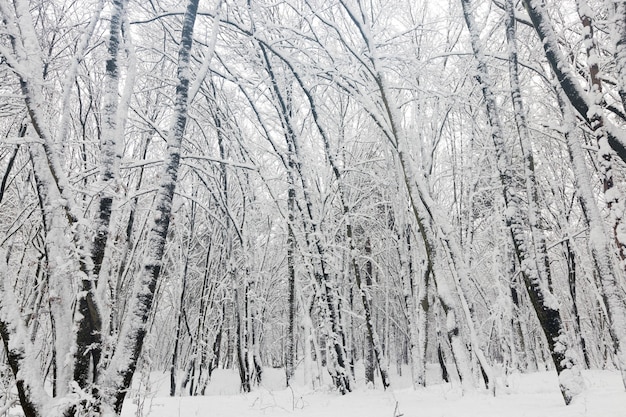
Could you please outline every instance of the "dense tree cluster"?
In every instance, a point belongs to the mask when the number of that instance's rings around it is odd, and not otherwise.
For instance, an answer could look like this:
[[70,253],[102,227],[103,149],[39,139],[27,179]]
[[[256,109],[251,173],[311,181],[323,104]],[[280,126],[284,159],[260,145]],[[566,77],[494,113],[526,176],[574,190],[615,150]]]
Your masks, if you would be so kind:
[[[202,395],[215,368],[237,368],[245,392],[261,381],[263,367],[284,367],[288,385],[300,367],[306,384],[317,387],[328,373],[339,392],[349,393],[358,378],[388,388],[390,368],[409,364],[415,389],[426,384],[426,364],[440,366],[443,377],[468,389],[496,390],[497,375],[555,368],[566,404],[582,389],[581,368],[619,368],[626,385],[626,227],[624,189],[626,153],[626,2],[591,0],[391,0],[186,1],[183,6],[172,0],[0,0],[0,335],[3,340],[0,395],[6,405],[18,401],[26,416],[117,415],[138,372],[164,369],[171,373],[171,394]],[[365,363],[365,376],[354,372],[358,362]]]

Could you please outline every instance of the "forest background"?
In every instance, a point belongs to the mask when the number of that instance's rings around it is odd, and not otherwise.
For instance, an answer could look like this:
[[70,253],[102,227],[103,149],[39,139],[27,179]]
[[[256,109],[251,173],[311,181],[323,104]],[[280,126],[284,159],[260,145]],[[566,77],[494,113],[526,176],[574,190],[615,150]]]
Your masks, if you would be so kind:
[[311,1],[187,1],[80,0],[0,0],[0,332],[3,342],[5,400],[15,392],[25,416],[119,415],[136,370],[170,370],[171,394],[202,395],[215,368],[237,368],[243,392],[262,380],[264,367],[283,367],[287,384],[301,365],[306,383],[318,387],[327,372],[341,394],[354,388],[354,364],[363,361],[366,382],[389,387],[389,368],[410,364],[414,388],[426,385],[426,364],[437,363],[444,377],[461,385],[463,390],[495,389],[496,374],[554,368],[566,405],[583,389],[580,369],[619,369],[626,384],[626,227],[624,215],[624,182],[626,147],[626,2],[617,1],[462,0],[440,1],[315,0]]

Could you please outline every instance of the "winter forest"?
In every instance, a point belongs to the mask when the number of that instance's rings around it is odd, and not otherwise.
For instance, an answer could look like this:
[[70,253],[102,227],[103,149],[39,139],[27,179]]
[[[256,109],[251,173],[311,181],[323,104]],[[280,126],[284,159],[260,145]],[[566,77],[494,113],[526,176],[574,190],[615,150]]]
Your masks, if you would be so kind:
[[626,1],[611,0],[0,0],[0,414],[32,417],[120,415],[136,383],[154,372],[166,375],[168,395],[202,397],[216,372],[231,369],[242,394],[258,389],[269,372],[280,372],[284,386],[300,385],[348,398],[359,385],[378,391],[393,389],[393,378],[404,373],[416,394],[432,385],[432,375],[466,393],[481,391],[497,397],[508,375],[550,372],[564,409],[586,390],[584,372],[603,370],[626,380]]

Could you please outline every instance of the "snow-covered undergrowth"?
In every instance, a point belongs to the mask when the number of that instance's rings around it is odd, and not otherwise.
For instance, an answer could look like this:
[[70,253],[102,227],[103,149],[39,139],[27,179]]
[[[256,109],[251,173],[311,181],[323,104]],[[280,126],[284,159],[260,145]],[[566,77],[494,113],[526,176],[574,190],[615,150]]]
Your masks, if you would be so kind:
[[147,387],[137,387],[143,394],[131,396],[124,406],[122,416],[169,417],[179,416],[226,417],[280,416],[311,417],[339,416],[344,417],[473,417],[621,417],[626,415],[626,394],[618,373],[613,371],[583,371],[586,389],[570,406],[565,406],[558,388],[557,378],[555,372],[543,372],[509,375],[506,385],[501,379],[496,397],[490,396],[484,389],[463,395],[459,387],[454,384],[436,383],[424,389],[414,391],[406,377],[394,376],[392,390],[369,389],[357,380],[357,390],[347,395],[343,396],[329,389],[311,389],[297,384],[293,389],[285,389],[283,369],[265,369],[263,384],[247,394],[240,394],[238,377],[236,371],[217,370],[204,397],[169,397],[169,374],[152,373]]

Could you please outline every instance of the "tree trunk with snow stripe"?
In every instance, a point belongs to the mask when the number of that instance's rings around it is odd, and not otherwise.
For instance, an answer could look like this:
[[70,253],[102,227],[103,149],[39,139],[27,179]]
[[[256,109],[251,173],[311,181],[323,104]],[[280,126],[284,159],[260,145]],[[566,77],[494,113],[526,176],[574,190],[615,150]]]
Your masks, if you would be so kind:
[[[168,155],[163,179],[156,206],[156,217],[150,233],[152,238],[149,257],[137,282],[134,300],[114,354],[99,363],[101,345],[99,340],[100,320],[107,319],[100,316],[94,283],[104,257],[112,204],[111,189],[103,190],[102,202],[98,209],[98,238],[93,246],[86,244],[81,235],[84,231],[79,216],[72,214],[76,208],[71,194],[72,190],[58,160],[52,135],[47,129],[41,105],[42,92],[37,86],[42,84],[39,72],[43,68],[29,12],[24,2],[17,0],[13,9],[5,1],[0,4],[5,20],[11,28],[19,28],[21,34],[14,33],[14,54],[24,61],[17,67],[32,124],[43,143],[43,152],[33,146],[32,155],[45,222],[51,227],[47,245],[49,254],[56,262],[68,260],[63,270],[52,267],[49,272],[57,288],[58,299],[52,312],[56,331],[55,352],[57,363],[56,398],[50,398],[43,389],[44,379],[33,368],[29,339],[23,336],[21,318],[10,312],[15,309],[5,285],[3,302],[0,306],[0,328],[4,342],[9,349],[9,360],[15,375],[19,378],[18,389],[23,410],[28,417],[62,415],[66,416],[96,412],[102,415],[115,415],[120,413],[123,400],[132,378],[146,332],[145,326],[161,268],[161,260],[167,233],[180,156],[180,146],[186,125],[188,100],[187,95],[190,73],[188,66],[198,0],[190,0],[183,20],[182,39],[179,55],[179,77],[176,92],[176,109],[168,144]],[[120,41],[120,27],[124,17],[123,2],[117,2],[113,12],[109,57],[107,64],[109,95],[105,113],[109,117],[103,148],[102,186],[108,189],[115,175],[116,150],[120,139],[114,136],[120,133],[116,128],[117,60],[117,46]],[[72,317],[72,309],[65,304],[74,292],[61,286],[69,284],[74,277],[67,276],[70,272],[81,279],[84,294],[79,298],[77,315]],[[81,388],[93,387],[91,400],[77,400],[69,388],[74,383]],[[84,253],[90,249],[93,259],[85,258]],[[12,56],[3,49],[2,54],[11,60]]]
[[546,338],[555,367],[560,377],[560,387],[565,403],[569,404],[582,385],[582,380],[571,352],[563,324],[559,303],[549,289],[550,275],[549,262],[543,234],[538,225],[539,219],[533,157],[528,147],[529,136],[519,89],[519,80],[517,74],[517,58],[513,6],[512,2],[508,4],[507,37],[510,52],[509,61],[509,71],[511,79],[513,105],[524,162],[524,174],[526,185],[526,200],[528,207],[528,226],[532,239],[526,238],[525,226],[521,221],[521,205],[523,192],[515,187],[513,182],[512,159],[504,140],[503,131],[479,34],[473,15],[473,2],[469,0],[461,0],[466,24],[469,30],[472,47],[478,70],[476,78],[481,88],[496,154],[499,176],[503,189],[506,220],[528,293]]

